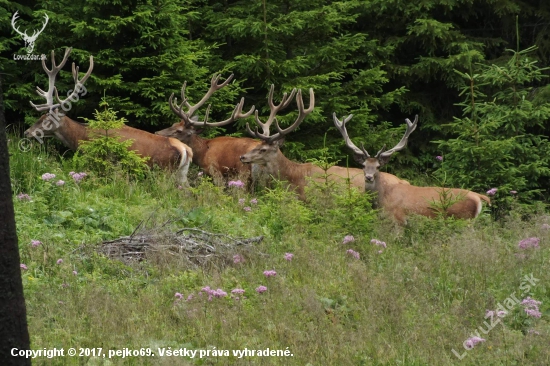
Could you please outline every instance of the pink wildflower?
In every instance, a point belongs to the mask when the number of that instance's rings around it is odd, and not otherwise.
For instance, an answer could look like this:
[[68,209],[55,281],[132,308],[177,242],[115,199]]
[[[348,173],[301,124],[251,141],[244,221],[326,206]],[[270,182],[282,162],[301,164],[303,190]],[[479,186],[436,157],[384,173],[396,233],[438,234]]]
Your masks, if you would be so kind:
[[247,206],[243,208],[244,211],[249,212],[251,211],[251,207]]
[[536,237],[532,237],[521,240],[518,245],[519,249],[538,248],[539,246],[540,239]]
[[520,304],[525,307],[537,307],[543,303],[540,301],[535,300],[530,297],[528,297],[523,300],[522,301]]
[[517,194],[517,191],[513,190],[512,191],[511,189],[510,194],[514,195]]
[[41,176],[42,180],[47,181],[51,180],[51,179],[55,178],[55,174],[50,173],[46,173]]
[[24,200],[29,201],[31,200],[31,198],[28,194],[20,193],[18,196],[17,194],[17,198],[22,201]]
[[63,186],[65,183],[66,182],[62,180],[58,180],[56,183],[57,186]]
[[258,202],[259,201],[255,198],[254,198],[250,200],[250,203],[254,205],[256,205]]
[[20,266],[21,269],[26,270],[29,268],[24,264],[21,263]]
[[497,193],[498,189],[496,188],[492,188],[485,193],[490,196],[494,196]]
[[195,295],[191,294],[187,297],[186,301],[190,301],[195,297],[193,296]]
[[497,317],[501,318],[505,317],[508,313],[508,312],[503,310],[499,310],[498,312],[497,310]]
[[475,336],[468,339],[464,342],[464,346],[468,349],[473,349],[478,343],[485,342],[486,340],[482,338]]
[[267,291],[267,287],[262,285],[260,286],[255,289],[257,293],[258,292],[260,294],[266,291]]
[[79,273],[75,270],[72,271],[73,275],[77,275]]
[[177,292],[176,291],[175,296],[178,300],[180,300],[184,297],[183,296],[181,293]]
[[277,275],[276,271],[272,270],[267,270],[262,273],[267,277],[277,276],[275,275]]
[[387,247],[386,243],[377,239],[372,239],[370,242],[373,244],[380,246],[384,247],[382,248],[387,248]]
[[242,255],[238,254],[237,254],[233,256],[233,262],[236,264],[244,262],[244,257]]
[[230,292],[233,294],[240,295],[244,294],[245,290],[243,289],[235,288],[237,289],[234,289]]
[[212,291],[212,295],[217,298],[219,298],[227,296],[227,293],[221,289],[217,288],[219,289]]
[[42,242],[38,240],[33,240],[35,239],[31,240],[31,245],[32,247],[36,247],[42,244]]
[[441,156],[436,156],[436,160],[441,161],[443,160],[443,157]]
[[238,200],[239,205],[244,205],[245,201],[245,200],[246,199],[242,198]]
[[197,176],[200,177],[202,177],[204,173],[205,172],[201,171],[199,172],[198,172]]
[[245,186],[245,184],[240,180],[236,180],[238,181],[232,181],[228,182],[228,186],[230,187],[234,187],[241,188]]
[[525,311],[527,315],[537,318],[540,318],[542,314],[541,313],[538,309],[533,309],[525,308],[524,311]]
[[80,173],[70,172],[69,175],[73,178],[76,183],[79,183],[83,178],[87,176],[87,173],[82,172]]
[[59,264],[63,263],[63,259],[58,259],[56,263],[59,265]]
[[347,243],[355,241],[355,239],[353,235],[346,235],[343,240],[342,244],[347,244]]
[[290,253],[285,253],[284,258],[284,259],[288,261],[292,261],[294,254]]
[[354,258],[359,259],[360,259],[360,254],[352,249],[349,249],[345,252],[347,253],[354,257]]

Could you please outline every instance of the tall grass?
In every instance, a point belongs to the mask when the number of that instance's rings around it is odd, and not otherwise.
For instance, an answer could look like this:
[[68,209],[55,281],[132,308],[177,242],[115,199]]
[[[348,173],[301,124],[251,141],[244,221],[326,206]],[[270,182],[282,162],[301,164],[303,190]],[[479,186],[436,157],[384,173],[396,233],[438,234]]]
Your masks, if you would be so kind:
[[[334,189],[312,189],[307,204],[297,200],[281,186],[252,196],[240,189],[217,187],[194,171],[190,172],[191,190],[179,190],[174,178],[161,171],[153,171],[142,182],[131,181],[122,174],[109,180],[99,179],[91,173],[78,184],[70,177],[71,161],[40,145],[25,153],[18,151],[16,137],[10,143],[13,194],[27,193],[32,201],[14,198],[21,256],[28,269],[22,271],[33,349],[60,347],[119,349],[150,348],[157,356],[120,358],[85,357],[39,358],[38,364],[141,365],[239,364],[260,365],[550,365],[548,313],[550,268],[548,216],[543,212],[512,211],[505,222],[493,222],[486,213],[473,222],[416,218],[404,230],[373,214],[363,195]],[[170,231],[189,226],[240,237],[264,236],[264,240],[248,251],[237,249],[226,258],[203,268],[188,267],[168,255],[160,259],[152,257],[131,267],[96,253],[100,242],[131,234],[144,219],[149,226],[166,222]],[[542,301],[540,319],[526,315],[521,305],[515,305],[495,328],[481,337],[486,340],[467,352],[461,344],[484,323],[486,310],[493,310],[513,293],[521,300],[527,296]],[[205,350],[229,350],[230,357],[158,357],[158,348]],[[235,357],[231,351],[244,350],[290,350],[292,357]],[[518,241],[530,237],[540,237],[540,248],[518,249]],[[526,294],[519,289],[526,274],[539,280]],[[202,288],[223,289],[228,295],[210,300]],[[45,173],[57,174],[49,183],[40,178]],[[230,295],[234,288],[245,289],[244,295]],[[387,248],[370,243],[375,238],[386,243]],[[232,255],[241,255],[245,260],[234,264]],[[354,240],[342,245],[345,235],[353,235]],[[276,270],[276,276],[265,277],[265,270]],[[466,354],[461,362],[451,350]],[[358,259],[346,252],[349,248],[360,254]],[[263,294],[255,291],[261,285],[268,287]],[[43,244],[33,247],[30,240],[40,240]],[[59,178],[67,182],[62,187],[55,184]],[[285,252],[295,255],[290,261],[285,259]]]

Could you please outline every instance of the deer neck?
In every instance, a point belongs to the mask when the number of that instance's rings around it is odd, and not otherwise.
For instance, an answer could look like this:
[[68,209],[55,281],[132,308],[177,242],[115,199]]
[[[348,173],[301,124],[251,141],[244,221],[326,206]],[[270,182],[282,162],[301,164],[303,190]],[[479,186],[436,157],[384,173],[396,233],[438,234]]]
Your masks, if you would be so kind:
[[386,192],[386,184],[383,178],[380,173],[377,173],[373,182],[369,182],[365,181],[365,190],[372,192],[377,194],[377,200],[378,206],[382,206],[385,198]]
[[193,150],[193,163],[198,164],[202,169],[206,169],[209,167],[205,167],[205,158],[207,151],[209,147],[208,145],[209,139],[205,139],[198,135],[194,134],[191,139],[191,143],[189,147]]
[[59,121],[59,127],[54,133],[57,138],[66,146],[75,152],[77,150],[79,145],[79,141],[88,140],[88,134],[86,126],[83,125],[74,121],[68,117],[64,115]]

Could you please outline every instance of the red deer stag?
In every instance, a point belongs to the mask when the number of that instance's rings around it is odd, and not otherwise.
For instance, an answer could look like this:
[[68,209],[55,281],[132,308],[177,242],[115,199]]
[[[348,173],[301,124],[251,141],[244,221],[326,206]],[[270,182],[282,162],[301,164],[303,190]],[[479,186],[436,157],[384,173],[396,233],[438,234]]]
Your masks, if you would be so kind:
[[[257,164],[263,173],[288,182],[292,188],[296,190],[299,195],[300,199],[305,199],[304,189],[307,183],[308,177],[320,182],[324,180],[325,171],[319,167],[309,163],[302,164],[294,162],[286,158],[279,149],[283,142],[286,135],[296,129],[308,114],[313,111],[315,102],[313,89],[310,89],[310,105],[308,109],[304,109],[301,89],[296,93],[295,88],[288,98],[285,92],[279,105],[275,105],[273,101],[274,84],[272,85],[268,98],[268,102],[270,109],[270,115],[265,123],[261,122],[256,111],[255,120],[264,132],[259,134],[258,127],[253,132],[247,122],[247,132],[263,142],[241,157],[241,162],[249,164]],[[329,179],[341,181],[349,177],[353,186],[364,190],[364,182],[361,169],[347,168],[332,166],[327,172]],[[275,116],[281,110],[287,107],[295,94],[299,113],[297,118],[291,126],[283,130],[279,126]],[[270,128],[273,121],[277,130],[276,134],[270,136]]]
[[351,120],[353,114],[340,121],[334,112],[333,117],[335,125],[342,135],[348,148],[353,152],[355,161],[363,166],[365,189],[378,194],[378,205],[383,209],[400,224],[406,224],[406,218],[410,213],[426,216],[432,218],[436,216],[439,209],[436,205],[441,202],[444,194],[448,195],[450,203],[455,202],[445,210],[445,214],[452,217],[468,219],[477,217],[482,210],[482,200],[490,204],[490,199],[486,196],[466,190],[454,188],[450,189],[435,187],[420,187],[403,184],[388,184],[381,176],[379,169],[388,162],[392,154],[405,148],[410,134],[416,129],[418,121],[418,114],[413,122],[406,118],[407,128],[402,140],[393,148],[385,151],[385,146],[372,158],[362,145],[361,150],[349,139],[345,124]]
[[[65,64],[71,52],[71,48],[67,48],[61,64],[56,65],[54,51],[51,52],[52,67],[49,71],[43,58],[42,65],[49,78],[49,89],[45,92],[37,86],[37,93],[46,99],[46,103],[41,105],[30,104],[38,111],[48,111],[35,124],[25,131],[25,137],[34,137],[41,142],[43,137],[56,137],[71,150],[76,151],[80,141],[89,140],[92,131],[86,126],[71,119],[60,112],[58,107],[70,105],[70,101],[78,101],[78,94],[82,92],[84,84],[91,74],[93,67],[93,57],[90,55],[90,67],[82,79],[78,80],[78,68],[72,63],[72,71],[75,84],[75,88],[66,99],[60,100],[55,84],[56,76]],[[148,165],[152,166],[156,164],[164,168],[177,170],[178,182],[187,185],[187,173],[193,154],[192,150],[188,146],[176,139],[160,136],[127,126],[115,131],[121,141],[134,140],[129,150],[134,150],[143,157],[149,157]],[[54,92],[58,103],[54,105]]]
[[[248,138],[238,138],[225,136],[208,139],[202,138],[199,134],[202,130],[195,129],[208,126],[213,127],[223,126],[233,122],[239,118],[249,117],[254,111],[254,105],[248,113],[243,113],[244,97],[237,105],[229,118],[220,122],[207,122],[210,109],[208,105],[203,122],[194,115],[201,106],[210,98],[213,93],[227,85],[235,75],[231,74],[223,83],[218,83],[220,76],[214,75],[211,80],[211,85],[208,91],[199,102],[194,105],[190,104],[185,95],[186,81],[181,90],[181,104],[177,105],[177,99],[174,103],[174,94],[170,95],[169,102],[170,107],[175,114],[181,118],[180,122],[174,124],[170,127],[156,132],[157,135],[176,138],[193,148],[193,162],[210,175],[216,177],[242,173],[250,175],[250,166],[242,164],[239,157],[249,151],[261,142]],[[184,104],[188,111],[183,111]]]

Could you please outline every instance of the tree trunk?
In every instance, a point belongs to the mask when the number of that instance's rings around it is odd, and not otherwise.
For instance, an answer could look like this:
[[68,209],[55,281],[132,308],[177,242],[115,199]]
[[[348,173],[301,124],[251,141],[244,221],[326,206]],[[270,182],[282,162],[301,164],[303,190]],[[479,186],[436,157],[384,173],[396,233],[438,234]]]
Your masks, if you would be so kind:
[[9,156],[6,135],[6,123],[4,113],[2,82],[2,76],[0,73],[0,346],[0,358],[2,365],[31,365],[30,359],[12,356],[12,349],[26,350],[30,349],[30,343],[26,318],[26,309],[21,278],[20,259],[15,222],[15,216],[12,196],[9,163]]

